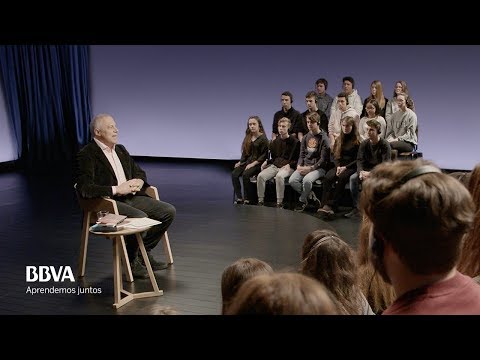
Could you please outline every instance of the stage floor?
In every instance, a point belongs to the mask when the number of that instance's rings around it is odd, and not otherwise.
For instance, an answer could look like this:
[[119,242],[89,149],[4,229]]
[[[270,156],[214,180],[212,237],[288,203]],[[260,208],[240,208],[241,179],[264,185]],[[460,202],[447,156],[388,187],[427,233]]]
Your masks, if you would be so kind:
[[[149,183],[158,187],[161,199],[173,204],[177,210],[177,217],[168,231],[175,263],[166,270],[155,272],[158,285],[164,292],[163,296],[135,300],[117,310],[113,309],[113,275],[111,242],[102,237],[91,235],[89,245],[85,278],[80,281],[71,282],[67,277],[64,282],[26,282],[26,266],[54,266],[57,272],[61,266],[70,266],[76,278],[82,217],[73,189],[71,177],[68,171],[55,175],[54,168],[50,174],[28,176],[17,172],[0,173],[0,272],[0,314],[15,314],[74,315],[153,314],[165,307],[170,307],[180,314],[191,315],[215,315],[221,312],[220,280],[223,269],[239,257],[256,257],[267,262],[277,271],[294,271],[299,267],[301,246],[306,235],[316,229],[327,228],[336,230],[355,249],[359,220],[339,218],[325,223],[313,213],[297,213],[293,211],[268,207],[233,205],[230,163],[219,161],[171,161],[142,159],[138,162],[147,173]],[[74,289],[76,293],[31,294],[38,288]],[[131,285],[125,283],[126,288],[141,290],[147,287],[150,280],[137,280]],[[162,245],[153,250],[155,257],[164,261]]]

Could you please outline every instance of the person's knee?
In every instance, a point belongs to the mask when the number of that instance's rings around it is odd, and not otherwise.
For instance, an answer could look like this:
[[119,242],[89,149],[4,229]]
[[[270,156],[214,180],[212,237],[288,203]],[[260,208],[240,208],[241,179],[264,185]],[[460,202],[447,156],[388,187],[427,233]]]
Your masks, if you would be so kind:
[[176,209],[173,205],[169,204],[165,211],[166,215],[171,218],[174,219],[176,215]]

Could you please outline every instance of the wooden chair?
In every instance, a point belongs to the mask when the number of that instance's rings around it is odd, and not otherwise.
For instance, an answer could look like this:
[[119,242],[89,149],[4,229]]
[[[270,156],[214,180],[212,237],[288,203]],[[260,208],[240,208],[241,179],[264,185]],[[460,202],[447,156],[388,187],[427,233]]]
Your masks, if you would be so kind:
[[[80,207],[83,211],[83,221],[79,259],[78,277],[83,277],[85,274],[86,262],[89,234],[89,227],[97,221],[97,212],[101,210],[105,210],[118,215],[118,209],[115,201],[109,198],[97,198],[89,199],[83,198],[77,190],[75,184],[75,190]],[[133,278],[126,248],[124,237],[121,235],[120,240],[122,251],[121,257],[124,267],[127,281],[133,282]],[[168,233],[165,232],[162,238],[164,249],[167,259],[168,264],[173,264],[173,258],[169,241]],[[149,196],[155,199],[159,200],[158,189],[151,185],[145,192]]]

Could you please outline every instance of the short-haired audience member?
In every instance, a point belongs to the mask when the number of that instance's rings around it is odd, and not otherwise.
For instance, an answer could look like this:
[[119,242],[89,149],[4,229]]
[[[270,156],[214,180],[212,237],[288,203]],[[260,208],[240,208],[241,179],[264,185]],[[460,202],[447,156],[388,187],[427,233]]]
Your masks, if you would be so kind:
[[278,123],[278,130],[279,136],[269,144],[270,149],[271,159],[265,160],[261,167],[261,171],[257,177],[257,185],[258,205],[263,207],[264,203],[266,181],[275,177],[275,182],[278,208],[283,208],[283,203],[285,187],[285,178],[289,177],[294,171],[298,160],[300,148],[300,142],[294,137],[289,135],[288,131],[291,124],[289,118],[281,118]]
[[296,169],[290,177],[289,182],[293,189],[300,194],[299,201],[295,211],[302,211],[306,208],[309,197],[319,202],[312,190],[313,182],[324,176],[330,165],[330,149],[328,137],[325,132],[321,130],[319,126],[320,122],[320,117],[318,113],[314,112],[307,115],[307,125],[310,131],[302,138],[300,149],[300,153]]
[[[232,181],[236,198],[235,204],[249,204],[251,200],[255,195],[251,193],[250,186],[250,177],[256,175],[260,172],[262,163],[267,159],[269,142],[264,133],[264,129],[261,121],[258,116],[250,116],[248,119],[246,133],[241,147],[242,153],[240,161],[236,163],[232,172]],[[242,177],[243,187],[245,197],[242,196],[241,184],[239,178]]]
[[352,117],[348,116],[342,119],[342,131],[340,136],[335,143],[333,154],[335,167],[328,171],[323,181],[322,197],[321,202],[323,207],[317,210],[331,216],[338,209],[338,205],[343,194],[345,186],[349,181],[351,175],[357,171],[357,157],[360,141],[356,123]]
[[302,249],[302,260],[300,270],[302,274],[309,276],[321,282],[333,295],[340,304],[344,314],[351,315],[374,315],[372,310],[366,299],[360,289],[356,262],[354,253],[350,246],[342,240],[336,232],[328,230],[316,230],[306,236]]
[[392,99],[387,103],[385,114],[385,119],[388,125],[390,121],[391,117],[395,112],[399,110],[398,104],[396,100],[397,95],[401,93],[405,93],[408,97],[407,102],[407,107],[415,112],[415,108],[413,100],[409,93],[409,91],[406,82],[402,80],[395,82],[395,85]]
[[382,84],[379,80],[375,80],[371,83],[370,90],[370,95],[364,100],[362,114],[361,112],[361,117],[367,117],[366,105],[369,100],[375,100],[379,106],[379,110],[377,115],[379,115],[383,118],[385,118],[386,107],[388,100],[384,95]]
[[322,111],[327,117],[329,120],[331,113],[331,109],[333,101],[333,99],[326,91],[328,88],[328,82],[325,78],[321,78],[317,80],[315,84],[317,92],[317,99],[318,109]]
[[298,137],[298,134],[294,133],[294,132],[302,122],[303,120],[301,114],[297,110],[292,107],[293,100],[293,96],[290,91],[286,91],[281,94],[281,99],[282,109],[278,111],[274,114],[272,126],[272,141],[278,136],[278,122],[281,118],[286,117],[290,119],[292,125],[288,133],[295,135],[294,136]]
[[363,293],[375,314],[381,314],[386,308],[392,304],[396,297],[394,289],[391,284],[387,283],[376,270],[371,259],[371,250],[369,244],[369,235],[371,226],[371,221],[363,214],[360,226],[357,254],[357,262],[359,278],[359,285]]
[[316,93],[313,91],[309,91],[305,96],[306,105],[308,109],[300,115],[302,115],[302,123],[298,125],[294,132],[298,134],[298,139],[301,141],[304,135],[308,132],[308,128],[306,124],[307,115],[313,112],[317,112],[320,116],[320,127],[323,131],[328,132],[328,118],[322,110],[318,109]]
[[387,123],[387,132],[385,135],[386,140],[390,143],[391,148],[398,151],[399,153],[406,152],[411,152],[417,144],[417,136],[416,132],[417,126],[417,116],[412,110],[407,108],[406,103],[409,96],[401,92],[396,98],[399,108],[399,110],[393,114],[390,120],[390,123]]
[[391,149],[389,143],[384,139],[380,138],[381,125],[378,121],[373,119],[367,121],[368,130],[367,131],[369,138],[361,142],[357,157],[357,171],[349,178],[350,187],[353,203],[353,210],[346,214],[345,217],[351,218],[359,216],[358,203],[360,188],[360,182],[368,178],[371,171],[380,163],[391,160]]
[[377,120],[381,125],[381,130],[380,137],[385,139],[386,127],[386,122],[384,118],[379,115],[380,109],[378,102],[374,99],[367,99],[365,103],[365,107],[366,115],[360,119],[359,126],[359,134],[362,141],[368,138],[367,130],[367,126],[366,122],[371,119]]
[[225,268],[222,274],[221,284],[222,300],[222,314],[224,315],[231,301],[242,284],[249,279],[260,274],[268,274],[274,272],[271,266],[267,263],[261,260],[254,258],[241,258]]
[[460,272],[473,278],[478,282],[480,279],[480,164],[477,164],[469,177],[468,189],[472,197],[475,208],[475,215],[472,229],[467,234],[464,239],[460,260],[457,267]]
[[246,281],[239,289],[226,311],[226,315],[335,315],[340,313],[335,300],[326,288],[320,283],[314,279],[298,273],[276,273],[272,274],[265,274],[256,276]]
[[[342,79],[342,92],[345,93],[348,99],[348,104],[357,112],[358,116],[361,114],[363,106],[361,98],[355,88],[355,82],[352,76],[347,76]],[[332,105],[332,113],[338,109],[338,105],[337,98],[335,98]]]
[[332,113],[329,119],[328,128],[328,134],[330,141],[330,146],[332,150],[334,145],[337,137],[340,136],[341,130],[341,120],[345,117],[349,116],[355,119],[358,129],[359,121],[360,117],[356,110],[350,106],[348,97],[346,93],[343,92],[338,94],[335,100],[338,106],[335,110],[332,110]]
[[470,229],[473,222],[475,209],[470,193],[455,178],[441,172],[433,163],[420,159],[413,161],[398,161],[382,163],[373,170],[364,184],[361,199],[361,208],[373,224],[370,233],[370,240],[374,264],[377,270],[387,282],[392,284],[397,295],[395,302],[384,311],[383,315],[402,314],[426,314],[437,315],[446,314],[459,315],[480,314],[480,286],[469,277],[460,273],[456,267],[461,254],[463,237]]

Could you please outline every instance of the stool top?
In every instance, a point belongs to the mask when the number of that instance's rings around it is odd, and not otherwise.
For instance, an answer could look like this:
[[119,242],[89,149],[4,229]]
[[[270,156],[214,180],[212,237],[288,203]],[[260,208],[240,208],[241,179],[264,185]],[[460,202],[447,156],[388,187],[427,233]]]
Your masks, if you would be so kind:
[[105,232],[92,230],[93,226],[89,228],[89,231],[93,234],[101,235],[109,237],[112,237],[128,235],[139,233],[149,230],[153,225],[144,225],[142,226],[128,227],[129,222],[135,220],[133,219],[126,218],[123,222],[119,224],[120,230],[116,231],[111,231]]

